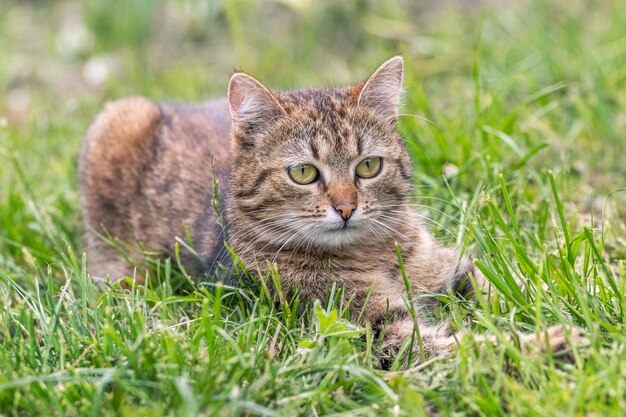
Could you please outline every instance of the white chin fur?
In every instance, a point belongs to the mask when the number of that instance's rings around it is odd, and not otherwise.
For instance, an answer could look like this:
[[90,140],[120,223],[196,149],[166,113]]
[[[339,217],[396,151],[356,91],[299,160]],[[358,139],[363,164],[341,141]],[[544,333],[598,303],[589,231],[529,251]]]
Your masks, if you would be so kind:
[[321,248],[338,249],[347,247],[356,244],[364,238],[365,234],[363,229],[349,228],[349,229],[330,231],[321,231],[315,234],[313,244],[317,247]]

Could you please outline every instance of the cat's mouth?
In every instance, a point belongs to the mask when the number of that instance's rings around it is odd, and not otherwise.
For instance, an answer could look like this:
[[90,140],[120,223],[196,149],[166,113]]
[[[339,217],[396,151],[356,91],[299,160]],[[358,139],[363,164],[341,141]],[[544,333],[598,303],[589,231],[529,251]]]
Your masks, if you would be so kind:
[[332,226],[334,227],[329,227],[325,228],[326,233],[327,232],[336,233],[350,233],[350,232],[358,230],[357,222],[349,221],[343,221],[339,222],[335,225]]
[[345,220],[343,219],[335,213],[330,214],[323,223],[323,230],[337,237],[344,236],[357,233],[362,230],[364,225],[362,215],[357,210],[351,217]]
[[366,237],[367,227],[361,214],[357,212],[352,215],[350,219],[344,220],[334,212],[329,211],[325,217],[316,222],[313,233],[308,234],[313,245],[325,248],[341,248],[349,245],[353,245]]
[[306,233],[307,238],[312,246],[327,249],[339,249],[354,245],[366,238],[367,228],[365,224],[361,221],[351,219],[347,222],[342,220],[333,219],[333,221],[325,221],[317,224],[313,231]]

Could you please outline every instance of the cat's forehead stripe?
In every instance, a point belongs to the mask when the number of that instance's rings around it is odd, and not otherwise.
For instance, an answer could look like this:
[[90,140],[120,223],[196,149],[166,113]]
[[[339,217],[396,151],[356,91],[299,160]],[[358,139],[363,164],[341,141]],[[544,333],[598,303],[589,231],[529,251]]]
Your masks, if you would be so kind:
[[319,158],[319,152],[317,144],[313,141],[311,141],[310,146],[311,152],[314,158],[318,160]]
[[351,88],[329,89],[307,89],[283,93],[279,93],[279,99],[282,105],[288,103],[297,106],[301,106],[312,105],[317,108],[322,108],[326,106],[334,106],[337,104],[351,105],[356,103],[355,90]]

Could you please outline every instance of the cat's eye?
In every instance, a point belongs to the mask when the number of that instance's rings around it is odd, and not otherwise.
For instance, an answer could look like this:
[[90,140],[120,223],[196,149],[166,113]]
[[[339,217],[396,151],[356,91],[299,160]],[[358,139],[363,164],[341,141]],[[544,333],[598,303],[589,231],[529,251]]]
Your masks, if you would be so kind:
[[288,172],[291,179],[295,182],[299,184],[304,185],[310,184],[317,180],[319,175],[319,172],[316,167],[310,164],[304,164],[300,165],[289,167]]
[[382,166],[382,158],[378,157],[368,157],[361,161],[356,167],[356,175],[361,178],[366,178],[364,179],[372,178],[376,176],[380,173]]

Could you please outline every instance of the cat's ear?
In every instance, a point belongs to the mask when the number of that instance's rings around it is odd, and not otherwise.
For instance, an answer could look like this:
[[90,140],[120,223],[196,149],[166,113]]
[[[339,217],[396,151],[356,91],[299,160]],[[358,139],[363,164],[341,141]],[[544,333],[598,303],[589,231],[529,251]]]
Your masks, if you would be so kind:
[[385,117],[395,121],[398,115],[398,110],[403,88],[403,75],[404,69],[403,58],[400,56],[395,56],[385,62],[372,74],[363,87],[360,93],[357,105],[369,107]]
[[228,91],[228,98],[230,111],[234,126],[239,133],[248,134],[253,134],[260,130],[268,122],[285,113],[283,109],[270,91],[261,83],[250,75],[240,72],[234,74],[230,80]]

